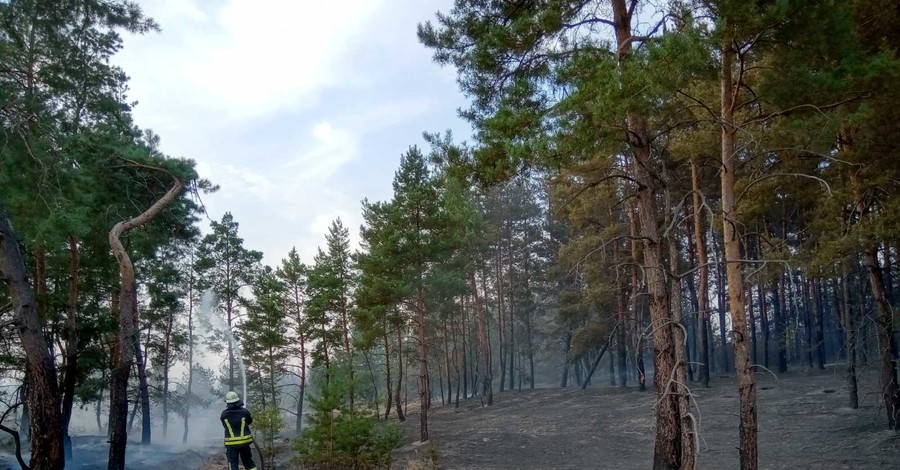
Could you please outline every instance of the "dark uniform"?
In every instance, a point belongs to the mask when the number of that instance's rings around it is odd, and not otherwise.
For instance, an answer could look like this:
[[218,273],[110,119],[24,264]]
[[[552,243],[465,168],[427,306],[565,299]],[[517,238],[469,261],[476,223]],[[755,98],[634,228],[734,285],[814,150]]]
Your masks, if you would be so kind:
[[227,405],[220,417],[224,428],[224,442],[226,449],[226,454],[231,470],[239,470],[239,459],[243,464],[246,470],[256,470],[256,466],[252,456],[251,447],[253,440],[249,426],[253,420],[250,412],[245,409],[242,400]]

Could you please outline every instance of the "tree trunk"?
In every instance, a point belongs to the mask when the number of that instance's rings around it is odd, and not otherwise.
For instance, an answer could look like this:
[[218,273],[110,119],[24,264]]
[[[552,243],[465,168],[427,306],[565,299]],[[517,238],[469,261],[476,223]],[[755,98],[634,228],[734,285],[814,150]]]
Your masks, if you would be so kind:
[[898,387],[897,368],[892,352],[893,344],[893,315],[885,293],[885,285],[881,267],[878,258],[878,244],[870,244],[865,251],[867,268],[869,273],[870,283],[873,296],[877,309],[878,319],[877,323],[879,355],[881,360],[880,381],[889,429],[900,432],[900,387]]
[[[505,334],[506,315],[503,277],[500,258],[502,252],[500,244],[498,240],[497,249],[497,254],[495,260],[495,285],[497,298],[498,316],[499,357],[500,369],[500,373],[499,392],[505,392],[506,374],[506,360],[505,356],[507,349],[507,342]],[[485,294],[487,297],[487,292],[485,289]]]
[[[650,136],[645,119],[631,110],[625,117],[629,145],[634,161],[633,172],[637,185],[637,198],[640,232],[643,242],[643,263],[650,309],[652,338],[654,347],[655,383],[657,397],[656,408],[656,432],[654,448],[654,470],[685,468],[684,465],[694,463],[693,436],[682,436],[682,421],[690,417],[681,415],[678,404],[679,396],[682,392],[674,382],[677,367],[685,367],[675,363],[675,343],[673,335],[665,275],[665,269],[662,259],[658,219],[657,194],[660,183],[650,171],[655,165],[650,144]],[[630,12],[624,0],[612,0],[612,6],[620,61],[624,62],[631,53],[632,28]]]
[[644,316],[643,311],[639,305],[639,278],[638,273],[639,269],[638,264],[640,259],[639,238],[640,237],[637,225],[637,219],[636,210],[633,206],[628,212],[629,222],[629,231],[631,238],[631,242],[630,246],[631,250],[632,265],[631,274],[630,301],[634,318],[633,322],[635,347],[635,359],[636,375],[639,391],[646,391],[646,378],[643,359],[643,337],[644,333],[643,318]]
[[736,153],[736,128],[734,124],[735,99],[740,83],[734,83],[732,73],[735,51],[733,47],[730,26],[726,24],[723,45],[721,71],[721,139],[722,153],[721,182],[723,226],[723,239],[727,280],[733,335],[734,362],[739,395],[740,423],[739,442],[740,464],[741,470],[755,470],[758,466],[756,389],[748,349],[747,319],[745,314],[744,285],[741,264],[740,238],[738,232],[738,209],[735,191]]
[[469,275],[473,291],[474,307],[479,338],[479,348],[481,356],[481,389],[482,405],[486,401],[487,406],[493,406],[493,401],[492,376],[490,356],[491,355],[490,346],[488,340],[488,327],[483,307],[482,297],[479,294],[475,278],[474,272],[470,272]]
[[187,363],[188,367],[188,380],[184,406],[184,422],[182,442],[186,443],[188,438],[189,432],[190,410],[193,402],[192,387],[194,367],[193,359],[194,349],[193,322],[193,310],[195,298],[194,259],[194,251],[192,248],[191,253],[191,260],[189,270],[188,311],[188,359]]
[[709,286],[708,261],[705,238],[706,231],[703,225],[703,221],[699,177],[699,169],[696,161],[692,159],[691,164],[692,176],[694,237],[698,262],[699,283],[698,294],[698,324],[699,373],[699,380],[705,388],[709,388],[710,368],[710,358],[708,338],[709,316],[709,302],[708,298]]
[[845,334],[847,361],[847,377],[849,397],[849,404],[851,408],[856,409],[859,407],[856,365],[857,358],[856,353],[856,343],[857,337],[854,322],[850,297],[849,280],[850,273],[848,263],[845,259],[841,264],[842,273],[841,280],[842,307],[841,311],[843,322],[843,327]]
[[108,470],[125,470],[125,453],[127,442],[127,388],[135,351],[139,347],[138,326],[136,322],[135,301],[136,290],[134,268],[129,256],[121,240],[121,236],[147,223],[152,219],[181,192],[183,184],[173,176],[174,183],[172,188],[143,213],[137,217],[115,224],[109,234],[109,242],[119,268],[120,286],[119,299],[117,347],[113,359],[109,420],[110,442]]
[[34,294],[29,283],[24,261],[8,216],[4,209],[0,208],[0,276],[6,284],[15,313],[14,322],[25,354],[25,358],[29,371],[27,375],[27,400],[30,405],[31,451],[30,466],[32,470],[60,470],[64,468],[65,460],[62,445],[62,429],[60,417],[60,400],[54,360],[43,334],[36,310]]
[[629,293],[626,288],[625,283],[622,279],[623,276],[616,276],[616,292],[617,298],[618,320],[617,356],[618,362],[618,386],[625,388],[627,383],[627,370],[626,357],[627,351],[626,346],[627,336],[626,338],[628,306],[627,306]]
[[615,336],[616,331],[620,326],[616,324],[613,330],[610,334],[603,346],[600,350],[597,356],[589,369],[585,378],[581,385],[581,389],[584,390],[589,384],[593,375],[603,356],[607,350]]
[[[302,296],[300,287],[295,284],[293,287],[293,299],[292,303],[295,309],[294,313],[299,343],[300,371],[298,390],[297,413],[295,425],[296,433],[300,434],[302,430],[303,414],[305,395],[307,368],[307,354],[305,342],[306,336],[301,305],[302,303]],[[388,399],[388,406],[386,410],[385,419],[387,419],[390,409],[390,400],[391,394],[389,360],[389,349],[387,335],[387,324],[385,323],[383,332],[384,336],[386,359],[386,363],[388,375],[388,385],[386,392]]]
[[680,272],[679,261],[679,249],[676,236],[671,235],[669,244],[670,272],[675,273],[671,277],[672,322],[675,327],[673,334],[675,341],[675,371],[674,378],[676,385],[681,391],[677,396],[680,416],[682,417],[680,424],[681,428],[681,441],[683,460],[681,464],[681,468],[694,469],[697,465],[697,454],[696,441],[697,424],[694,420],[691,408],[691,397],[686,374],[687,364],[685,346],[687,338],[686,331],[683,326],[681,301],[682,297],[681,278],[676,274]]
[[526,319],[526,331],[528,342],[528,355],[530,379],[530,389],[534,390],[536,381],[535,372],[534,351],[534,347],[532,333],[532,311],[528,311]]
[[824,323],[824,310],[822,306],[822,299],[820,289],[820,283],[818,279],[810,280],[812,287],[812,294],[811,292],[812,307],[815,326],[815,340],[814,347],[817,366],[819,370],[825,370],[826,354],[825,348]]
[[780,283],[776,281],[772,286],[771,290],[773,306],[773,312],[775,323],[775,332],[777,356],[777,371],[784,374],[787,370],[787,351],[785,325],[785,317],[781,300],[781,296],[779,286]]
[[427,441],[429,437],[428,430],[428,410],[430,401],[427,354],[426,317],[426,310],[424,293],[420,284],[416,297],[417,323],[416,322],[418,340],[419,370],[420,424],[420,441],[423,442]]
[[349,376],[349,409],[352,415],[354,408],[355,390],[353,356],[353,352],[351,348],[350,337],[350,328],[348,316],[349,316],[345,299],[342,294],[340,310],[341,320],[341,324],[345,351],[347,356]]
[[[462,389],[462,380],[460,366],[459,364],[461,359],[464,361],[464,348],[463,351],[463,355],[461,356],[458,346],[459,344],[457,334],[456,326],[452,320],[450,323],[452,331],[452,341],[453,347],[452,358],[456,381],[455,408],[458,408],[460,403],[460,398],[461,392],[464,393],[464,389]],[[464,312],[464,306],[462,300],[460,303],[460,310]]]
[[468,373],[469,375],[469,350],[467,347],[467,337],[466,333],[468,322],[467,323],[468,296],[462,296],[462,304],[460,329],[461,341],[462,391],[463,399],[468,398],[469,388]]
[[560,385],[560,388],[566,388],[568,384],[568,378],[569,374],[570,362],[568,355],[571,348],[571,340],[572,336],[571,331],[566,333],[564,340],[564,361],[563,372]]
[[810,304],[811,295],[810,280],[801,278],[800,283],[802,281],[804,301],[801,307],[802,308],[806,334],[807,356],[808,367],[813,369],[814,365],[813,350],[814,350],[813,333],[814,328],[812,319],[814,315],[811,311]]
[[404,381],[403,372],[403,338],[402,325],[397,325],[397,341],[398,371],[397,382],[395,392],[395,401],[396,413],[399,421],[403,423],[406,419],[401,402],[401,389]]
[[[390,356],[390,350],[388,332],[388,321],[383,321],[382,338],[384,344],[385,364],[386,397],[385,420],[388,419],[391,411],[393,390],[391,377]],[[298,409],[298,426],[297,431],[300,432],[300,421],[299,414],[302,410],[302,404]]]
[[73,235],[68,235],[69,251],[68,293],[66,306],[67,316],[65,335],[65,370],[63,386],[62,411],[62,421],[63,443],[66,460],[71,460],[73,455],[69,427],[74,403],[75,387],[77,379],[78,364],[77,310],[80,256],[77,241]]
[[512,283],[512,247],[507,242],[507,257],[510,266],[508,279],[509,287],[506,291],[508,295],[508,300],[506,304],[506,319],[508,327],[508,341],[506,350],[508,355],[508,389],[513,391],[515,384],[515,373],[514,375],[516,348],[515,325],[515,312],[513,299],[514,289]]
[[750,338],[751,336],[750,348],[753,365],[758,364],[757,339],[756,321],[753,297],[753,290],[751,285],[747,283],[744,290],[748,293],[747,300],[749,319]]
[[770,334],[768,314],[768,304],[765,297],[765,291],[764,286],[761,284],[757,286],[759,303],[760,303],[761,319],[761,327],[763,335],[763,345],[764,367],[768,369],[770,367],[769,352],[769,340]]
[[151,425],[150,412],[149,387],[146,369],[146,359],[141,348],[140,336],[139,319],[136,291],[132,297],[133,306],[134,324],[136,326],[134,343],[135,353],[135,360],[138,368],[139,388],[142,423],[142,434],[141,445],[151,445]]
[[[725,279],[728,273],[723,273],[723,269],[728,269],[724,264],[720,262],[716,264],[716,287],[718,300],[718,304],[717,308],[718,312],[719,334],[721,342],[721,357],[722,363],[719,368],[723,373],[727,373],[729,369],[729,363],[727,341],[728,335],[726,325],[726,307],[729,303],[729,299],[726,290],[727,288]],[[724,252],[724,246],[721,251],[717,251],[717,259],[722,261]]]
[[[103,434],[103,428],[101,419],[102,411],[102,406],[104,394],[104,388],[102,384],[107,383],[107,367],[101,367],[101,385],[98,391],[97,397],[95,405],[96,419],[98,434]],[[106,435],[109,436],[109,429],[106,430]]]
[[169,373],[171,358],[171,338],[174,326],[174,312],[169,312],[167,319],[164,336],[163,365],[162,371],[163,377],[163,388],[161,391],[161,402],[163,410],[163,438],[167,436],[169,413],[168,403],[169,389]]

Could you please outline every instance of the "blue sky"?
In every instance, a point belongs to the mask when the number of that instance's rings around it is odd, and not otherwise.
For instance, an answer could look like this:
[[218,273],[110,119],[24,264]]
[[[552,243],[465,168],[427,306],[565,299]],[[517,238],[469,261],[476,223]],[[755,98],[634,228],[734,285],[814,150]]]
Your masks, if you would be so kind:
[[125,48],[115,59],[131,78],[129,98],[139,102],[134,114],[138,124],[160,133],[165,153],[196,159],[201,175],[222,186],[220,192],[203,197],[210,216],[217,220],[228,210],[234,214],[247,247],[263,251],[267,264],[276,265],[294,245],[305,260],[310,262],[332,219],[341,217],[356,242],[360,219],[360,200],[390,198],[392,178],[402,153],[412,144],[424,146],[421,133],[451,129],[459,140],[469,136],[469,125],[457,117],[457,109],[467,105],[455,82],[455,70],[433,64],[430,52],[416,41],[416,24],[433,18],[436,11],[448,11],[453,0],[347,0],[327,2],[308,0],[140,0],[142,6],[161,26],[163,32],[125,38]]

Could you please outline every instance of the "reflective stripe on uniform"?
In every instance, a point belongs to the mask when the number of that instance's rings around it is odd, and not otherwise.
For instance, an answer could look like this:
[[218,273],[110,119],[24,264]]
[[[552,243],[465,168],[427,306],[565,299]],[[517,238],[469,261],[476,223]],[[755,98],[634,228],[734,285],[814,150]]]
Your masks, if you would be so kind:
[[245,435],[246,423],[246,418],[242,418],[241,425],[240,434],[236,436],[228,420],[224,419],[222,420],[229,433],[229,437],[224,438],[225,447],[242,445],[251,443],[253,440],[252,435]]

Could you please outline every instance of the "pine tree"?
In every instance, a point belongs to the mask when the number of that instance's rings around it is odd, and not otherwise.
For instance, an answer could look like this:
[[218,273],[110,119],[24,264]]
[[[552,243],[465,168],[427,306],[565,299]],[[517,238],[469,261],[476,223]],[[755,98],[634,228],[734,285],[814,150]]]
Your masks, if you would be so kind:
[[[351,323],[353,307],[352,301],[356,283],[356,276],[349,249],[349,233],[339,219],[333,221],[326,236],[327,251],[319,250],[314,260],[314,264],[307,277],[307,320],[310,325],[309,339],[317,342],[312,354],[314,363],[322,366],[328,372],[332,366],[348,367],[352,384],[352,372]],[[352,405],[354,398],[352,392],[348,398]],[[329,379],[326,371],[325,382]]]
[[296,419],[295,430],[299,433],[302,427],[303,411],[308,375],[308,342],[311,335],[311,325],[305,313],[306,303],[306,292],[308,268],[300,259],[296,248],[292,248],[287,258],[283,259],[280,267],[276,270],[276,274],[284,284],[284,303],[289,320],[291,333],[289,338],[297,343],[292,349],[293,353],[300,361],[299,365],[295,364],[289,364],[287,373],[298,378],[298,392],[296,398]]
[[[271,407],[280,408],[281,394],[279,383],[284,373],[288,356],[287,326],[288,310],[285,301],[286,286],[271,268],[266,267],[256,278],[252,287],[252,299],[246,303],[246,316],[239,329],[248,368],[257,371],[247,380],[255,384],[256,398],[253,402],[261,403],[263,407]],[[250,397],[246,397],[247,404],[251,402]]]
[[[220,222],[211,222],[212,232],[202,239],[197,250],[196,268],[199,278],[198,285],[201,290],[209,289],[216,295],[224,313],[227,327],[233,330],[240,315],[240,305],[245,299],[241,289],[252,284],[257,276],[262,255],[259,251],[249,250],[243,246],[243,240],[238,234],[239,225],[234,219],[231,213],[226,213]],[[236,388],[235,374],[235,354],[232,343],[228,342],[225,347],[228,352],[228,370],[226,384],[231,391]]]

